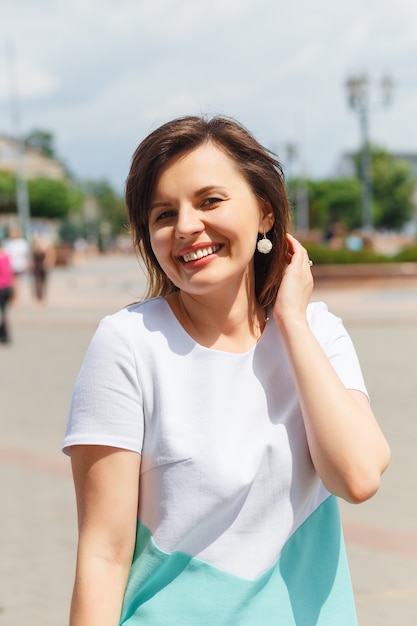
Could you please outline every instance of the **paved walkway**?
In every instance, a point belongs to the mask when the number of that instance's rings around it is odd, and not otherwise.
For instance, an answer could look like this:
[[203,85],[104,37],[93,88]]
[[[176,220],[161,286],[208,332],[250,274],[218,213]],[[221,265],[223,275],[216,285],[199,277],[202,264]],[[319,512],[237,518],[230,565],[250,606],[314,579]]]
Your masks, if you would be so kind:
[[[134,258],[129,256],[110,256],[78,262],[71,267],[55,269],[51,276],[48,303],[45,308],[34,308],[27,281],[22,283],[16,304],[10,312],[13,344],[0,347],[0,482],[2,508],[0,520],[0,626],[58,626],[66,624],[72,583],[76,541],[76,520],[73,491],[68,460],[59,452],[73,383],[91,335],[102,316],[138,299],[144,293],[144,282]],[[374,282],[340,289],[317,285],[314,298],[325,300],[332,311],[343,317],[357,347],[376,413],[391,444],[393,459],[380,491],[371,501],[356,507],[342,503],[342,511],[359,617],[361,626],[412,626],[417,623],[417,396],[416,373],[417,337],[417,283],[411,281],[403,284]]]

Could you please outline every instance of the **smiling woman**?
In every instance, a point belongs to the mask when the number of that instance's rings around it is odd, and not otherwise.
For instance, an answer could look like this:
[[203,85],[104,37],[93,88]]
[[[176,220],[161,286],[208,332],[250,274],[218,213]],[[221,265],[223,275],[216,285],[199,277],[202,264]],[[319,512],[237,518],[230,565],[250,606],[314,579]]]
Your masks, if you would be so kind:
[[308,253],[289,232],[289,208],[280,164],[238,122],[225,118],[186,117],[167,123],[144,140],[135,152],[128,179],[126,196],[134,241],[148,268],[150,277],[148,298],[104,319],[95,333],[76,382],[64,444],[65,451],[71,455],[79,518],[79,545],[70,626],[167,625],[187,626],[274,625],[354,626],[357,622],[336,496],[358,503],[374,495],[389,458],[389,449],[370,408],[356,352],[341,320],[329,313],[324,303],[310,303],[313,284]]
[[270,230],[274,222],[272,208],[268,202],[256,197],[246,179],[237,169],[231,157],[210,141],[173,159],[157,178],[149,221],[150,245],[160,267],[178,291],[182,300],[189,296],[206,294],[236,303],[240,293],[247,300],[247,283],[254,285],[254,273],[253,258],[259,232]]
[[[247,189],[267,213],[266,225],[272,244],[275,240],[282,245],[275,246],[266,264],[264,257],[256,256],[254,260],[256,293],[263,305],[267,306],[273,302],[287,261],[287,247],[285,239],[290,223],[290,213],[281,164],[241,126],[228,118],[214,118],[208,122],[201,118],[190,117],[176,120],[162,126],[142,142],[134,156],[127,183],[126,196],[135,241],[149,272],[149,285],[148,296],[166,295],[178,288],[163,271],[162,273],[150,240],[152,221],[152,212],[159,207],[165,216],[168,208],[172,211],[174,207],[169,205],[170,198],[158,197],[164,190],[155,188],[161,177],[165,181],[164,173],[167,163],[175,160],[177,171],[184,171],[188,179],[188,163],[194,163],[198,170],[197,156],[205,167],[217,168],[217,178],[211,178],[216,172],[207,173],[206,177],[200,176],[201,184],[194,180],[194,204],[201,203],[200,213],[228,200],[230,180],[221,167],[225,165],[235,181],[240,173],[239,184],[246,185]],[[194,148],[199,148],[198,155],[190,155]],[[257,229],[257,234],[263,232],[263,228]]]

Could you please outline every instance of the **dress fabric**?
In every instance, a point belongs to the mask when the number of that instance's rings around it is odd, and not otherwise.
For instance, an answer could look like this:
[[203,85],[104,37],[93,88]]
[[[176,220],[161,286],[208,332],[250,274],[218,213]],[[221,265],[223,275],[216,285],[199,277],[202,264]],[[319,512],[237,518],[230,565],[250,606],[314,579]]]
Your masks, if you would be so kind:
[[[259,342],[243,355],[210,349],[197,344],[181,327],[164,298],[156,298],[127,308],[103,320],[93,338],[76,382],[64,442],[65,453],[74,444],[99,444],[129,449],[142,454],[136,547],[124,600],[120,624],[151,626],[157,625],[208,626],[317,626],[355,626],[357,621],[337,502],[324,487],[311,462],[299,403],[282,339],[271,317]],[[345,386],[367,393],[354,347],[340,319],[328,312],[324,303],[311,303],[307,311],[310,326]]]

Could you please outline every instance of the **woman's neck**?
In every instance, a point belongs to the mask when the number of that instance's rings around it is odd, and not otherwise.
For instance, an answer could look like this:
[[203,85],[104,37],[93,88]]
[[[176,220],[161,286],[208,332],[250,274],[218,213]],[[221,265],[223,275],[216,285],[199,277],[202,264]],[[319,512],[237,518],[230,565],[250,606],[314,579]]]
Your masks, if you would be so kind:
[[166,298],[179,322],[190,336],[197,342],[206,347],[230,352],[243,353],[250,349],[260,338],[264,329],[266,321],[266,315],[264,310],[257,302],[255,296],[248,298],[247,294],[243,294],[239,297],[230,298],[230,301],[202,298],[179,291]]

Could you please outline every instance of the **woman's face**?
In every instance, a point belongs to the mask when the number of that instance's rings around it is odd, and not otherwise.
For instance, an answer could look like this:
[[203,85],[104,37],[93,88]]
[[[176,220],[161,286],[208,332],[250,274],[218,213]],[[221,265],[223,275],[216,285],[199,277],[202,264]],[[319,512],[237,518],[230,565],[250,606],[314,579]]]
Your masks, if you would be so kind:
[[154,253],[162,269],[173,283],[182,291],[196,295],[203,295],[227,289],[238,289],[246,283],[247,278],[253,271],[253,259],[258,233],[272,226],[272,213],[259,201],[231,158],[214,144],[209,143],[177,156],[163,169],[156,186],[152,201],[149,219],[150,242]]

